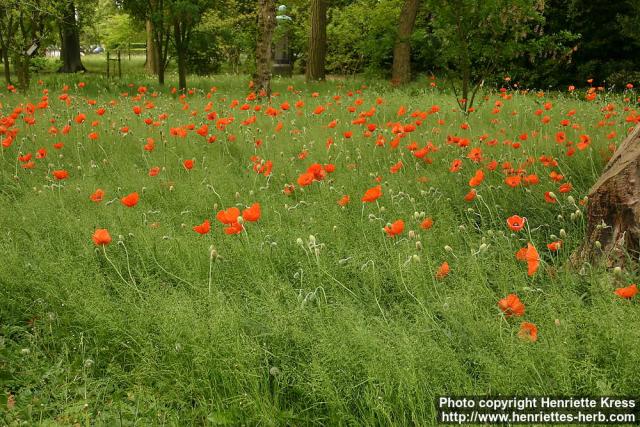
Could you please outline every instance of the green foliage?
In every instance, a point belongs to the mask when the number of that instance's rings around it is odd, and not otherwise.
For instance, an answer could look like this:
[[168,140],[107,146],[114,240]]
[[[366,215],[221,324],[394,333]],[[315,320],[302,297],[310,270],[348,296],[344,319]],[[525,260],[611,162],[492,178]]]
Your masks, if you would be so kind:
[[398,0],[358,0],[341,9],[331,9],[329,23],[327,31],[329,42],[327,59],[329,72],[341,74],[351,74],[364,71],[377,73],[382,72],[387,73],[393,60],[392,55],[393,46],[395,42],[396,29],[402,1]]

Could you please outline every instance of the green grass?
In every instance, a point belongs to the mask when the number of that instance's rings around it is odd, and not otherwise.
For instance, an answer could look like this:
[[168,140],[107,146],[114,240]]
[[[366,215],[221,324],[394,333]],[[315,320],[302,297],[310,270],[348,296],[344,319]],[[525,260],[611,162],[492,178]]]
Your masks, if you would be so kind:
[[[488,99],[468,119],[455,110],[452,96],[422,80],[401,91],[375,81],[361,95],[347,96],[364,82],[347,79],[306,86],[300,78],[274,81],[275,107],[288,100],[292,108],[276,117],[228,107],[234,98],[243,103],[248,91],[245,78],[221,77],[189,80],[195,91],[186,97],[187,111],[174,94],[141,76],[112,81],[91,73],[78,76],[48,75],[27,94],[0,93],[1,117],[9,116],[16,106],[40,102],[43,88],[49,88],[49,108],[35,112],[36,124],[28,126],[20,114],[14,126],[20,130],[12,146],[2,150],[0,197],[0,412],[4,424],[331,425],[424,425],[434,423],[436,395],[635,395],[640,388],[640,337],[638,301],[618,298],[613,289],[636,282],[638,271],[625,269],[619,277],[597,267],[569,268],[568,257],[584,238],[584,207],[579,203],[604,166],[610,143],[619,143],[630,125],[622,96],[602,93],[595,102],[583,101],[584,93],[514,94],[495,115],[491,111],[499,93],[487,93]],[[216,211],[232,206],[244,207],[259,201],[263,216],[239,235],[224,235]],[[184,139],[169,135],[170,127],[207,123],[204,107],[210,100],[219,116],[236,118],[223,132],[208,122],[217,141],[211,144],[193,131]],[[505,186],[502,168],[487,170],[490,159],[520,165],[530,156],[536,160],[525,171],[539,175],[540,184],[512,189]],[[393,137],[386,122],[412,123],[411,111],[428,111],[433,104],[442,107],[438,115],[430,115],[392,151],[387,144]],[[388,141],[379,148],[345,108],[362,98],[358,111],[377,110],[369,120]],[[301,190],[295,179],[314,162],[335,164],[337,171]],[[542,265],[533,277],[513,254],[530,241],[538,248]],[[569,158],[554,137],[560,129],[575,143],[583,133],[592,137],[591,146]],[[524,317],[504,317],[496,302],[513,292],[527,305]],[[413,140],[421,147],[431,140],[440,150],[429,154],[431,165],[415,157],[404,147]],[[486,176],[473,203],[464,201],[470,177],[483,166]],[[17,156],[45,147],[49,154],[29,170],[21,168]],[[362,204],[359,199],[380,175],[384,194],[375,204]],[[274,163],[271,178],[253,173],[250,157],[255,154]],[[517,338],[521,321],[535,322],[540,332],[536,343]],[[96,228],[107,228],[114,240],[106,248],[96,247],[90,238]],[[552,169],[563,174],[574,190],[563,195],[548,177]],[[528,218],[525,230],[512,234],[505,219],[515,214]],[[402,217],[406,231],[389,239],[381,228]],[[127,209],[118,199],[134,190],[141,194],[139,205]],[[605,103],[616,105],[611,125],[598,126]],[[551,100],[551,123],[544,125],[534,111]],[[471,142],[465,149],[446,143],[446,135],[466,136]],[[465,158],[472,147],[483,147],[482,166]],[[161,127],[146,126],[142,118],[168,113]],[[156,108],[135,117],[131,107],[152,100]],[[212,231],[202,237],[191,229],[208,217]],[[574,108],[578,130],[558,124]],[[134,101],[140,83],[159,95]],[[71,122],[69,135],[50,135],[49,128]],[[556,157],[559,166],[550,169],[537,161],[542,154]],[[449,276],[437,280],[434,274],[445,260],[452,267]],[[545,245],[565,234],[561,251],[552,254]],[[88,197],[99,187],[107,192],[103,203],[92,203]],[[430,231],[419,228],[421,212],[435,220]],[[70,85],[71,106],[58,99],[65,83]],[[502,143],[529,134],[519,150]],[[455,157],[464,160],[460,173],[447,170]],[[52,170],[69,170],[69,179],[54,181]],[[157,140],[154,152],[142,149],[147,136]],[[553,190],[559,203],[544,203],[544,192]],[[485,133],[500,142],[492,147],[478,138]],[[335,201],[347,193],[352,202],[343,209]],[[402,158],[404,168],[392,175],[388,168]],[[332,103],[320,116],[311,113],[317,105]],[[164,168],[156,178],[146,174],[152,165]],[[88,116],[82,126],[72,121],[80,111]],[[243,127],[242,120],[256,113],[257,123]],[[291,197],[281,191],[290,182],[297,188]],[[183,159],[196,159],[193,170],[184,170]],[[398,119],[396,112],[402,104],[409,113]],[[86,136],[95,129],[101,136],[94,142]],[[306,103],[298,115],[294,103],[299,99]],[[336,142],[329,151],[324,146],[328,136]],[[108,109],[102,118],[94,113],[99,106]],[[60,140],[66,145],[59,151],[51,146]],[[339,121],[334,130],[326,126],[333,118]],[[126,124],[130,129],[126,137],[118,130]],[[222,258],[211,259],[211,246]],[[318,252],[308,244],[315,237]],[[218,92],[206,98],[212,85]],[[305,148],[309,157],[297,159]]]

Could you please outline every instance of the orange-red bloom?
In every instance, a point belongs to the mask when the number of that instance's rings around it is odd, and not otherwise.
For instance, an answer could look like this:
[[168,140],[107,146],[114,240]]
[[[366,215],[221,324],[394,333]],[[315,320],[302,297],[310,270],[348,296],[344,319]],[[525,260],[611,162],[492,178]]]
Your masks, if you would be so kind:
[[525,311],[525,307],[517,295],[513,294],[509,294],[508,296],[500,300],[498,303],[499,308],[503,311],[506,316],[522,316]]
[[537,341],[537,336],[538,330],[535,324],[528,322],[523,322],[520,327],[518,334],[519,338],[528,341],[533,342]]
[[107,229],[96,229],[93,234],[92,238],[95,244],[95,245],[100,246],[109,245],[107,244],[111,243],[112,239]]
[[426,218],[421,222],[420,227],[425,230],[426,230],[430,229],[433,225],[434,222],[432,218]]
[[526,252],[525,257],[528,267],[528,275],[533,276],[537,270],[539,266],[540,260],[539,255],[535,247],[530,243],[528,243]]
[[193,229],[196,232],[202,235],[206,234],[210,232],[211,226],[210,222],[207,218],[202,224],[194,226]]
[[384,227],[384,230],[390,238],[391,237],[401,234],[403,232],[405,225],[404,221],[402,219],[398,219],[390,225]]
[[373,202],[377,200],[382,194],[382,190],[381,185],[377,185],[377,186],[371,188],[367,190],[362,198],[363,203],[364,202]]
[[103,200],[105,193],[102,189],[98,189],[90,196],[90,200],[97,203],[101,202]]
[[139,199],[139,195],[137,192],[133,192],[122,198],[121,199],[121,203],[126,206],[128,207],[132,207],[136,205],[138,203]]
[[442,279],[447,276],[450,272],[450,268],[448,262],[444,261],[440,266],[436,274],[436,278],[438,279]]
[[230,225],[238,222],[238,218],[240,215],[240,210],[236,207],[230,207],[230,208],[218,212],[216,216],[217,220],[226,225]]
[[507,224],[512,231],[517,231],[515,232],[522,230],[525,224],[526,219],[517,215],[514,215],[508,218],[507,219]]
[[638,289],[636,284],[632,284],[626,287],[620,288],[619,288],[614,291],[615,294],[622,298],[629,299],[633,298],[638,292]]
[[53,173],[54,178],[57,180],[63,180],[67,178],[68,178],[69,174],[66,170],[54,170]]
[[253,222],[258,221],[261,215],[261,208],[259,203],[254,203],[250,208],[243,210],[242,215],[243,219],[246,221]]

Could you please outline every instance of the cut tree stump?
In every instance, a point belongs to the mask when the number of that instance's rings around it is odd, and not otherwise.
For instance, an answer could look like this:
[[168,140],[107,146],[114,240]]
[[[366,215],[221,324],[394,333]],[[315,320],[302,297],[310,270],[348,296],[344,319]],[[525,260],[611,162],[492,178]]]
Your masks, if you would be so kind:
[[630,261],[638,262],[640,253],[640,125],[637,125],[618,148],[605,167],[602,174],[590,190],[588,196],[587,230],[584,244],[572,256],[573,264],[577,266],[584,262],[604,262],[608,267],[622,266]]

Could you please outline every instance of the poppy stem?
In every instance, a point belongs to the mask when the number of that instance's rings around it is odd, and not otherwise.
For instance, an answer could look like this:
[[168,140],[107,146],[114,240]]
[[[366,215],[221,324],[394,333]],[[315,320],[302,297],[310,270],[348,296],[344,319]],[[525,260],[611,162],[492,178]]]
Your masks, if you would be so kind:
[[210,254],[209,268],[208,279],[208,294],[211,295],[212,281],[212,269],[214,258],[213,254]]

